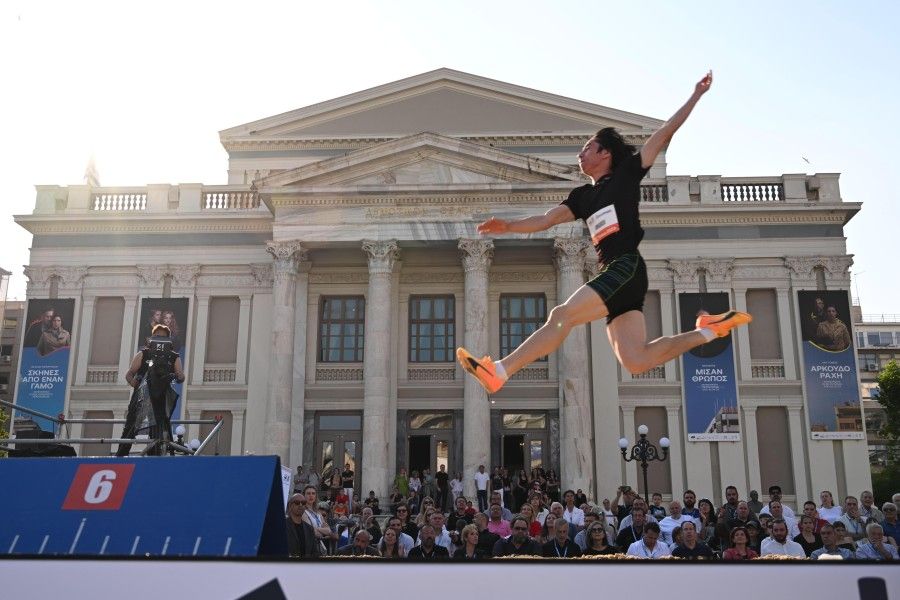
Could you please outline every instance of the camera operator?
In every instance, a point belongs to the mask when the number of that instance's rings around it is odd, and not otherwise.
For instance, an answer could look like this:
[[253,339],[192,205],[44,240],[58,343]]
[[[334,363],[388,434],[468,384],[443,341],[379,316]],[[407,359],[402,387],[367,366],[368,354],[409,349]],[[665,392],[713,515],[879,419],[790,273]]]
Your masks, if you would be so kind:
[[[151,430],[151,436],[157,439],[171,438],[168,403],[174,405],[174,401],[168,402],[170,396],[178,396],[169,383],[173,381],[184,382],[185,376],[179,355],[171,349],[170,330],[166,325],[158,324],[153,327],[146,346],[135,355],[125,376],[126,381],[133,389],[127,412],[122,438],[134,438],[138,427],[138,413],[141,408],[141,384],[146,382],[147,386],[146,400],[151,404],[155,425]],[[120,457],[128,456],[132,444],[120,444],[116,455]]]

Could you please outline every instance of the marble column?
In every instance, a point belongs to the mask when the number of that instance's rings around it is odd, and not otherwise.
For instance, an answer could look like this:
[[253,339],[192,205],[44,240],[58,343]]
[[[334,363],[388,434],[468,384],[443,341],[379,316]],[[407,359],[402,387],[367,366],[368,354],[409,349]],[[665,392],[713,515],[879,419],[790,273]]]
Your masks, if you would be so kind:
[[[572,329],[557,352],[559,370],[560,392],[559,397],[560,409],[561,489],[583,489],[590,495],[594,487],[592,436],[592,414],[586,326],[579,326]],[[567,299],[584,284],[585,256],[592,249],[585,237],[571,238],[556,238],[553,242],[558,273],[557,282],[558,299],[561,303]]]
[[[493,241],[478,239],[462,239],[458,242],[464,269],[465,310],[464,323],[464,346],[475,355],[487,354],[488,349],[488,304],[489,270],[493,255]],[[473,377],[466,375],[464,381],[464,400],[463,423],[464,441],[463,456],[464,492],[467,497],[476,497],[473,475],[481,464],[490,472],[490,427],[491,411],[485,390]]]
[[386,497],[389,492],[389,483],[393,474],[389,473],[390,457],[389,421],[392,417],[390,410],[391,322],[392,272],[399,257],[399,248],[396,241],[363,241],[362,248],[368,255],[369,277],[365,313],[364,382],[364,402],[362,468],[362,491],[374,490],[379,497]]
[[266,249],[274,258],[274,270],[270,366],[265,424],[265,453],[279,455],[283,464],[289,464],[294,346],[295,297],[296,279],[300,262],[305,262],[307,251],[298,241],[268,242]]

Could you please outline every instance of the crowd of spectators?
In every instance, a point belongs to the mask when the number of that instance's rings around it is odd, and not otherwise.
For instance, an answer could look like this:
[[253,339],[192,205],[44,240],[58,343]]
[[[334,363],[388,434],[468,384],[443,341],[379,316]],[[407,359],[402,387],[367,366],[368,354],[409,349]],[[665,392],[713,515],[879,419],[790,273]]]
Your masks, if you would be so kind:
[[768,502],[760,502],[756,491],[743,501],[734,485],[724,489],[724,505],[716,508],[711,500],[698,497],[691,489],[664,506],[661,494],[655,492],[649,505],[629,486],[620,486],[614,499],[591,504],[581,490],[566,490],[561,494],[555,473],[536,470],[529,475],[522,471],[510,478],[505,469],[495,468],[490,475],[482,466],[472,475],[477,493],[475,500],[463,496],[463,475],[441,477],[399,472],[387,507],[382,508],[373,490],[361,503],[353,494],[353,472],[346,466],[341,479],[326,480],[327,491],[317,481],[305,480],[288,501],[286,524],[290,556],[301,557],[340,556],[376,556],[393,560],[481,560],[511,556],[570,558],[597,555],[623,555],[636,559],[747,560],[759,558],[898,560],[900,493],[879,507],[870,490],[845,498],[839,507],[828,490],[820,493],[820,502],[806,501],[797,512],[783,503],[781,487],[770,486]]

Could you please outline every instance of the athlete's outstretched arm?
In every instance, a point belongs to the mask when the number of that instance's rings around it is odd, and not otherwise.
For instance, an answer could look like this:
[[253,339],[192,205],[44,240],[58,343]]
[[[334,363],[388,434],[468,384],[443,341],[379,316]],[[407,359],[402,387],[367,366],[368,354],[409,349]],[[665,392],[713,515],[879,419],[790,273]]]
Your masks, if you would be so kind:
[[478,233],[485,234],[522,233],[531,233],[545,230],[562,223],[573,221],[575,217],[569,208],[564,205],[558,205],[542,215],[509,221],[492,217],[476,226]]
[[686,120],[699,100],[701,96],[707,92],[711,86],[713,78],[712,71],[709,71],[696,85],[693,93],[685,104],[658,130],[649,138],[640,151],[642,166],[647,169],[653,164],[657,156],[670,141],[675,133]]

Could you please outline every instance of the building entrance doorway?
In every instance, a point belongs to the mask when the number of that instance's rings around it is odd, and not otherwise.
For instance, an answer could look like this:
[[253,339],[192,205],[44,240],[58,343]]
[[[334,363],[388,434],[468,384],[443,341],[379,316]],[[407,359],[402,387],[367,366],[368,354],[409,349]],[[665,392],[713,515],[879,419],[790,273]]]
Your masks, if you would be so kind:
[[362,433],[361,429],[362,419],[361,414],[345,413],[341,414],[317,414],[315,452],[316,452],[315,465],[321,477],[321,490],[327,490],[334,471],[342,472],[348,463],[354,474],[354,494],[358,494],[361,483],[362,449]]
[[430,434],[428,435],[410,435],[408,439],[408,459],[409,471],[416,471],[421,475],[424,469],[431,469],[432,474],[438,471],[441,464],[449,474],[450,472],[450,434]]

